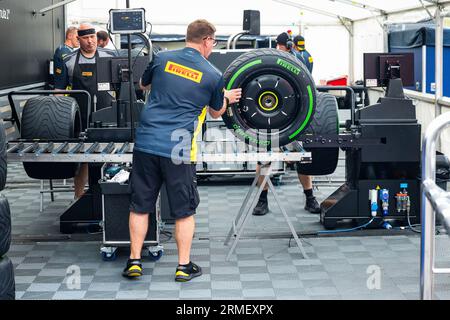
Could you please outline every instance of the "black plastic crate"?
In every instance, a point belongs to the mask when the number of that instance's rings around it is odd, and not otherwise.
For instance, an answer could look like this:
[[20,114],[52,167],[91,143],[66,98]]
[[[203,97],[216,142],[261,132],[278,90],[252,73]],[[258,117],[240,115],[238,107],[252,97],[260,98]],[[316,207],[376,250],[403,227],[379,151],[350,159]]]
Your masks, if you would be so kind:
[[[104,222],[103,233],[104,237],[102,241],[106,244],[122,244],[124,245],[129,244],[130,240],[129,231],[129,210],[130,200],[129,185],[111,182],[99,181],[102,195],[103,221]],[[159,239],[158,234],[158,230],[156,214],[150,214],[148,232],[144,243],[157,243]]]

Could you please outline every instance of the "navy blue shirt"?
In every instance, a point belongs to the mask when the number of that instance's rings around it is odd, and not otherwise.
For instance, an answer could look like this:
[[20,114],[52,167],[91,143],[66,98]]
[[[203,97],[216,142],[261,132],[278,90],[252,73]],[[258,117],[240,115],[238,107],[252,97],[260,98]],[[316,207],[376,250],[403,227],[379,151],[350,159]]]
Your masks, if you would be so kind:
[[135,149],[144,152],[185,162],[196,161],[197,148],[196,139],[201,130],[201,126],[206,116],[208,106],[218,111],[222,108],[224,96],[224,81],[221,73],[196,50],[191,47],[178,50],[159,52],[153,59],[142,76],[143,87],[151,84],[151,93],[146,105],[141,114],[140,124],[136,131]]
[[63,65],[63,61],[65,57],[76,50],[76,49],[73,48],[65,44],[58,46],[54,54],[53,60],[54,62],[54,74],[58,75],[62,73]]
[[311,73],[312,73],[313,67],[313,59],[309,52],[305,50],[299,51],[293,49],[293,53],[299,60],[303,62],[309,71]]

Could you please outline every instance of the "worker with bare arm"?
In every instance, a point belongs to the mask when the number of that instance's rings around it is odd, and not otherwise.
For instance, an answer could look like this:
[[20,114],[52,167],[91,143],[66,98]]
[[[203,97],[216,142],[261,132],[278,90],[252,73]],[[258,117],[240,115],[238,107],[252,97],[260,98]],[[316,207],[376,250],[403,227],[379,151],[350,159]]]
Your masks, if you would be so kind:
[[195,225],[194,215],[200,200],[197,188],[196,172],[197,136],[208,112],[214,118],[220,117],[225,111],[228,104],[238,102],[241,96],[241,89],[224,90],[224,81],[221,73],[206,60],[217,43],[215,36],[215,27],[206,20],[197,20],[188,25],[185,48],[177,50],[160,52],[156,54],[143,75],[141,81],[141,88],[145,90],[151,88],[150,96],[142,113],[140,124],[136,131],[135,144],[133,155],[133,168],[130,179],[131,199],[129,225],[130,229],[131,251],[130,257],[123,272],[123,276],[130,278],[142,276],[141,252],[148,228],[149,214],[156,215],[156,203],[162,182],[166,184],[171,213],[175,221],[175,237],[178,250],[178,265],[175,271],[175,281],[186,282],[202,274],[201,267],[190,260],[190,254]]

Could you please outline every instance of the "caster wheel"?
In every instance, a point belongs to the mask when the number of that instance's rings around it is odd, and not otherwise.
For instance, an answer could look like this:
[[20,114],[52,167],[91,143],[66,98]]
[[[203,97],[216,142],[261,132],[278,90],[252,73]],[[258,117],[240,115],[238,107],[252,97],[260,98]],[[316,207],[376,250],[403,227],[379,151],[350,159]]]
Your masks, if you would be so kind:
[[110,253],[102,252],[102,257],[103,261],[112,261],[116,260],[117,256],[116,252],[112,253]]
[[163,255],[163,250],[158,250],[160,251],[154,252],[149,251],[149,259],[152,261],[158,261]]

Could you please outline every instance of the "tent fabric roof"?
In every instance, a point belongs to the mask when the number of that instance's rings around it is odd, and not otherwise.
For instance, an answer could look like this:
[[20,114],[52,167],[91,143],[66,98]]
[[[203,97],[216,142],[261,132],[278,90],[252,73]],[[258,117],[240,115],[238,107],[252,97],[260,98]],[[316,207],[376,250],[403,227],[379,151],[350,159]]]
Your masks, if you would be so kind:
[[[217,26],[237,26],[242,25],[242,12],[249,9],[261,11],[261,26],[294,26],[302,24],[325,24],[340,23],[339,17],[346,18],[350,20],[359,20],[378,15],[382,12],[388,13],[406,9],[421,8],[420,0],[244,0],[232,0],[222,1],[200,0],[189,1],[183,0],[166,0],[163,5],[159,1],[133,0],[131,6],[146,8],[148,20],[154,25],[165,26],[165,31],[159,33],[179,33],[178,30],[166,31],[170,28],[181,26],[185,27],[187,23],[201,17],[211,21]],[[79,0],[68,5],[69,16],[80,20],[92,18],[103,24],[108,20],[108,10],[112,7],[125,8],[125,0],[118,0],[114,1],[108,0]],[[424,4],[431,5],[435,0],[422,0]],[[440,0],[439,3],[450,4],[450,0]],[[222,33],[227,28],[222,28]]]

